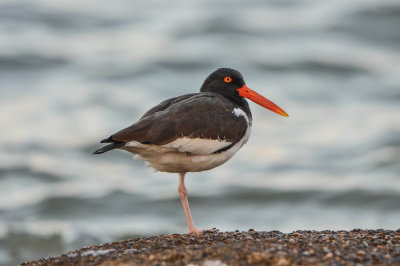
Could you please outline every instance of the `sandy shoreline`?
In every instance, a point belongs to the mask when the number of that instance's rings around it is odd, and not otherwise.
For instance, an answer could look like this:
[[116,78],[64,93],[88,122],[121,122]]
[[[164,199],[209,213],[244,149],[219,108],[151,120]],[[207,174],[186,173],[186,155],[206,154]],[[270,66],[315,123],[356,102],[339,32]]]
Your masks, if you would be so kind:
[[265,232],[250,230],[246,232],[213,232],[197,235],[177,234],[140,238],[109,243],[85,248],[58,256],[24,263],[21,265],[147,265],[151,264],[172,265],[249,265],[351,265],[359,263],[363,265],[400,265],[400,229],[396,231],[386,230],[320,231],[296,231],[288,234],[277,231]]

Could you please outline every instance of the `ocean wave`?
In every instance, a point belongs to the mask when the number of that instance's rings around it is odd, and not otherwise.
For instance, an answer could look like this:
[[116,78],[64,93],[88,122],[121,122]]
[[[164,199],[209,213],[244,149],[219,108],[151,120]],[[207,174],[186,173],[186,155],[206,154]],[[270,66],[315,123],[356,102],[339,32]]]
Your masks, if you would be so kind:
[[51,69],[68,65],[68,60],[64,58],[56,57],[51,57],[43,55],[33,54],[19,54],[15,55],[0,55],[0,71],[34,71]]

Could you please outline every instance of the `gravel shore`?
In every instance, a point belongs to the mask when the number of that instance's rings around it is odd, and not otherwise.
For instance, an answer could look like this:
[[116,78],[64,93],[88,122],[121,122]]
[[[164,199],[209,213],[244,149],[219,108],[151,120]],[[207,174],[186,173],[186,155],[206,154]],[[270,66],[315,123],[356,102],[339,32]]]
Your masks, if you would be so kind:
[[101,245],[88,247],[59,256],[23,263],[22,265],[140,265],[207,265],[211,266],[224,265],[353,265],[400,265],[400,229],[396,231],[386,230],[320,231],[297,231],[290,233],[282,233],[278,231],[264,232],[250,230],[246,232],[209,232],[197,235],[177,234],[140,238],[109,243]]

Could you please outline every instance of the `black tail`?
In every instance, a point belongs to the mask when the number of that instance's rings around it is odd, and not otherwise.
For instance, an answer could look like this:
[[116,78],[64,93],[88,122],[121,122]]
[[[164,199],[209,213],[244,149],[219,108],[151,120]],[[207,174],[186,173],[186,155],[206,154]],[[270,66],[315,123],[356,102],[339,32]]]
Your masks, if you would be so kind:
[[108,151],[114,149],[119,148],[125,145],[125,142],[115,141],[111,140],[111,136],[109,139],[105,139],[100,142],[103,143],[110,143],[111,141],[111,144],[105,146],[93,152],[93,154],[100,154]]

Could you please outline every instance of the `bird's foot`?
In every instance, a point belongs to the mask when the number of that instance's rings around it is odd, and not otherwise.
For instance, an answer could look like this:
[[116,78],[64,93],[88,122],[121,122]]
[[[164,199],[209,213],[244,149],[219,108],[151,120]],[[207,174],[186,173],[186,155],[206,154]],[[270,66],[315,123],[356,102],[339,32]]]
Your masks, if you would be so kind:
[[194,234],[209,233],[216,232],[219,230],[215,228],[209,229],[199,229],[196,227],[193,228],[190,228],[189,230],[189,234]]

